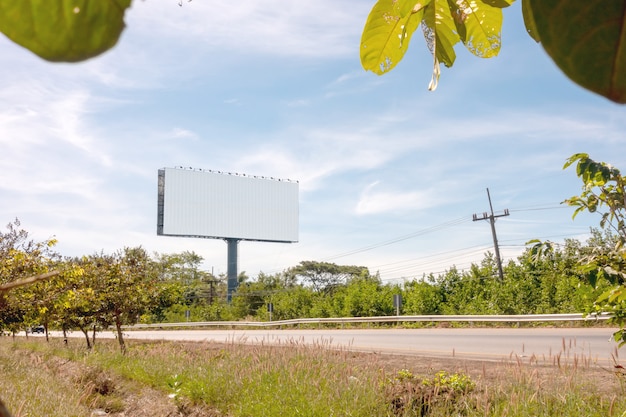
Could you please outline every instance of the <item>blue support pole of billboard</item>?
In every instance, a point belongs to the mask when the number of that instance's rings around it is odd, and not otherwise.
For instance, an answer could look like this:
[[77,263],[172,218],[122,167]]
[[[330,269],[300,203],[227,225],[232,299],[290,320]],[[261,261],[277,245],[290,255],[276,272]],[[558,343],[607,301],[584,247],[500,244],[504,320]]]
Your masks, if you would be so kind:
[[228,247],[227,270],[227,301],[229,304],[232,300],[232,295],[234,291],[236,291],[238,284],[238,245],[239,239],[227,238],[226,240]]

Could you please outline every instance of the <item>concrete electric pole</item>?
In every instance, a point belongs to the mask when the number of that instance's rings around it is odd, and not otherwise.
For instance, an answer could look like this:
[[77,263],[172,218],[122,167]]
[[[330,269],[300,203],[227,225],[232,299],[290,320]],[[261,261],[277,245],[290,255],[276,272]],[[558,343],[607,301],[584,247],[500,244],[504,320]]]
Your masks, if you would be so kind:
[[498,267],[499,277],[501,281],[504,279],[503,272],[502,262],[499,250],[495,226],[495,219],[498,217],[508,216],[510,211],[506,208],[502,214],[495,215],[493,209],[489,191],[487,187],[487,193],[489,202],[490,210],[490,214],[483,212],[481,218],[476,214],[473,215],[473,221],[484,220],[489,220],[491,227],[493,239],[496,258]]

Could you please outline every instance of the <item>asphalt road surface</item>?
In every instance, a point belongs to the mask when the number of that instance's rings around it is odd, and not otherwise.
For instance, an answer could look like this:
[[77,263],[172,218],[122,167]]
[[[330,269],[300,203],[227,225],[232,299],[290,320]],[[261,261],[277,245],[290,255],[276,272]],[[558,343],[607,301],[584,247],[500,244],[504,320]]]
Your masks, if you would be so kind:
[[[126,339],[197,341],[232,343],[286,345],[299,344],[316,345],[366,352],[416,355],[434,357],[450,357],[498,361],[503,360],[521,360],[549,364],[556,364],[566,361],[591,361],[601,363],[613,363],[613,358],[619,360],[619,351],[611,336],[615,328],[458,328],[450,329],[434,328],[430,329],[352,329],[294,330],[140,330],[123,332]],[[114,338],[116,334],[108,331],[99,333],[98,337]],[[72,332],[71,337],[85,337],[79,332]],[[621,354],[626,358],[626,350]],[[53,336],[60,336],[55,331]]]

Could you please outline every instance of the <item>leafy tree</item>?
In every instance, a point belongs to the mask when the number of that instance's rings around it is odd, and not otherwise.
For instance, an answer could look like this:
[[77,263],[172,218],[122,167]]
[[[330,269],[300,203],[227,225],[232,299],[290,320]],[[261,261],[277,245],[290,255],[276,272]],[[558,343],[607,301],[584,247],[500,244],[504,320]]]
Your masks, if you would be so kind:
[[273,319],[278,320],[283,320],[307,317],[324,317],[324,315],[318,316],[314,313],[312,313],[312,309],[319,295],[309,288],[299,285],[286,288],[284,290],[274,292],[268,300],[274,304],[273,315]]
[[159,267],[159,278],[162,280],[169,280],[182,282],[183,284],[188,285],[199,279],[202,274],[199,268],[204,258],[192,251],[184,251],[184,252],[172,254],[156,254],[156,261]]
[[179,303],[190,307],[195,304],[210,303],[217,296],[215,286],[219,283],[214,276],[207,272],[199,270],[203,258],[194,252],[185,251],[180,253],[170,254],[156,254],[156,266],[158,275],[162,288],[157,308],[152,311],[154,317],[148,320],[164,321],[164,311],[167,307]]
[[405,314],[414,315],[433,315],[440,314],[440,309],[443,301],[443,297],[441,287],[435,284],[435,278],[431,275],[428,280],[414,280],[405,284],[403,296],[403,308]]
[[[360,52],[363,67],[380,75],[392,70],[401,60],[408,49],[413,33],[421,26],[427,47],[432,54],[434,63],[433,74],[429,89],[434,90],[437,86],[440,74],[440,62],[449,68],[453,65],[456,57],[454,46],[460,42],[476,57],[489,58],[498,55],[501,45],[502,9],[511,5],[515,0],[460,0],[456,1],[440,0],[378,0],[369,14],[362,34]],[[625,19],[626,1],[578,0],[522,0],[522,10],[527,30],[534,40],[541,43],[548,54],[562,71],[577,84],[618,103],[626,103],[626,47],[622,41],[622,30]]]
[[493,288],[496,284],[495,274],[496,268],[495,261],[492,254],[488,253],[485,257],[480,265],[472,264],[469,271],[458,275],[458,271],[454,269],[449,271],[444,278],[447,282],[445,286],[444,297],[445,303],[442,309],[442,314],[496,314],[496,310],[492,300]]
[[75,279],[67,281],[64,291],[59,294],[56,305],[56,315],[59,325],[64,333],[73,329],[79,329],[84,335],[88,349],[91,349],[92,343],[89,337],[88,333],[90,329],[94,329],[97,325],[98,317],[102,310],[101,302],[99,295],[103,293],[105,282],[100,279],[107,265],[102,260],[105,255],[95,255],[75,260],[75,262],[79,263],[83,273]]
[[9,294],[7,291],[0,291],[0,328],[7,328],[15,333],[26,326],[27,315],[32,306],[33,296],[32,289],[21,284],[36,282],[38,277],[46,278],[57,275],[58,271],[53,273],[53,267],[60,257],[52,248],[56,243],[55,238],[39,242],[30,239],[27,231],[21,228],[21,222],[17,219],[13,222],[8,224],[6,232],[0,234],[0,284],[7,288],[11,288],[11,284],[15,284],[16,289]]
[[96,331],[97,327],[104,328],[114,325],[121,351],[125,352],[126,348],[121,326],[136,324],[142,315],[158,304],[162,287],[159,282],[155,263],[140,246],[135,248],[126,248],[111,255],[99,254],[83,258],[80,262],[85,274],[72,283],[70,287],[61,297],[60,304],[64,306],[61,322],[63,330],[78,328],[85,334],[88,348],[91,346],[88,334],[89,329]]
[[299,265],[289,270],[288,274],[294,278],[299,278],[305,283],[311,286],[315,292],[320,292],[329,293],[335,288],[340,285],[345,284],[350,277],[358,276],[364,273],[370,275],[366,267],[356,266],[347,266],[337,265],[333,263],[312,261],[302,261]]
[[[609,312],[613,314],[614,320],[618,325],[623,327],[626,320],[626,248],[624,244],[626,240],[626,181],[618,169],[604,162],[597,162],[593,160],[585,153],[579,153],[570,157],[564,165],[564,169],[576,164],[576,173],[583,183],[583,189],[580,195],[566,199],[565,203],[576,208],[573,217],[584,211],[598,214],[600,218],[600,227],[609,232],[604,240],[601,236],[596,235],[596,245],[581,261],[580,269],[594,286],[602,279],[606,279],[612,285],[611,289],[603,293],[596,301],[596,310]],[[624,328],[614,334],[616,341],[620,342],[620,346],[626,343],[626,332]]]
[[233,295],[231,303],[233,311],[237,318],[245,318],[255,316],[258,310],[263,308],[266,304],[266,299],[271,293],[272,289],[267,287],[264,282],[256,281],[251,282],[245,282],[239,285],[236,291]]
[[347,317],[357,317],[380,316],[391,315],[395,313],[393,306],[393,293],[400,293],[399,289],[387,285],[383,286],[378,276],[371,276],[365,272],[360,275],[352,278],[345,287],[342,287],[335,296],[343,298],[341,315]]
[[143,248],[137,247],[133,248],[126,248],[109,258],[105,258],[107,268],[103,271],[105,275],[101,277],[105,284],[100,297],[102,308],[101,320],[103,324],[114,324],[117,333],[117,337],[122,353],[126,349],[123,337],[122,326],[136,324],[142,314],[156,304],[160,290],[154,264]]
[[70,259],[56,262],[54,268],[60,272],[54,279],[44,280],[36,283],[28,288],[28,298],[31,305],[27,316],[30,324],[35,325],[44,325],[46,340],[49,340],[49,332],[50,326],[54,326],[60,323],[64,307],[62,301],[66,292],[72,288],[73,284],[82,277],[84,271],[77,262]]

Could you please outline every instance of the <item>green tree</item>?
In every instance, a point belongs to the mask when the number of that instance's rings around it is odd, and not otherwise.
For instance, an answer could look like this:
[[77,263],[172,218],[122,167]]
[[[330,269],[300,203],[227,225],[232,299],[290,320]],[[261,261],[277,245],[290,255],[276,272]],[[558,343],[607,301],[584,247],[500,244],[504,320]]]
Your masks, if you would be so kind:
[[0,285],[10,288],[11,284],[15,284],[15,289],[9,293],[5,291],[0,291],[0,329],[6,328],[15,333],[27,326],[26,321],[32,307],[32,303],[35,297],[31,286],[18,284],[22,282],[31,283],[37,281],[30,278],[56,276],[57,272],[52,273],[56,263],[60,259],[60,255],[53,250],[56,240],[51,239],[40,242],[30,239],[27,231],[21,228],[21,222],[17,219],[13,222],[8,224],[6,232],[0,232]]
[[49,340],[49,330],[51,326],[55,326],[60,325],[64,307],[62,301],[66,292],[72,287],[73,283],[82,277],[84,271],[77,261],[66,259],[61,261],[55,262],[54,267],[60,273],[55,278],[38,282],[28,288],[28,298],[30,302],[30,308],[28,314],[30,324],[35,325],[44,325],[46,340]]
[[184,251],[184,252],[172,254],[156,254],[156,261],[159,267],[159,278],[162,280],[178,281],[186,285],[190,285],[201,277],[202,273],[199,268],[204,258],[192,251]]
[[396,314],[393,305],[393,293],[400,293],[400,289],[387,285],[383,286],[378,276],[371,276],[363,270],[363,273],[350,279],[346,286],[341,288],[333,297],[343,297],[341,315],[347,317],[358,317],[381,316]]
[[[91,261],[94,266],[93,274],[86,274],[95,280],[92,289],[94,293],[93,310],[97,323],[104,327],[111,325],[115,326],[117,338],[121,351],[125,352],[126,348],[122,330],[122,326],[135,324],[139,321],[140,317],[158,303],[161,287],[159,283],[155,262],[151,259],[142,247],[126,248],[111,255],[99,255],[92,257]],[[75,290],[81,293],[89,292],[84,285]],[[90,304],[87,300],[84,304]]]
[[287,272],[294,280],[298,278],[306,284],[310,285],[313,290],[317,292],[329,293],[340,285],[344,285],[350,277],[360,276],[363,273],[370,275],[367,267],[347,265],[338,265],[333,263],[313,261],[301,261],[298,266],[292,268]]
[[[566,204],[576,208],[573,214],[574,219],[581,212],[596,213],[600,218],[599,223],[601,228],[610,233],[604,237],[596,235],[596,244],[589,253],[581,259],[580,271],[584,274],[592,285],[596,286],[600,279],[605,279],[612,285],[611,289],[605,292],[596,300],[595,307],[598,311],[610,312],[614,318],[614,322],[623,327],[626,319],[626,248],[624,244],[626,240],[626,181],[618,169],[604,162],[597,162],[593,160],[585,153],[579,153],[570,157],[564,165],[564,169],[576,164],[576,173],[583,183],[581,194],[565,200]],[[626,342],[626,332],[623,328],[614,334],[621,347]]]
[[435,283],[435,277],[430,275],[428,279],[414,280],[406,283],[404,288],[403,297],[403,308],[405,314],[414,315],[433,315],[440,314],[440,309],[443,302],[443,297],[441,287]]
[[274,304],[273,319],[278,320],[283,320],[307,317],[324,317],[324,315],[320,316],[312,313],[312,309],[318,296],[311,288],[307,288],[300,285],[296,285],[283,289],[272,294],[268,300]]
[[78,329],[83,333],[86,340],[87,349],[91,349],[92,343],[88,335],[89,329],[94,329],[97,324],[98,316],[102,310],[101,303],[99,296],[103,291],[105,282],[100,279],[107,264],[103,261],[105,255],[95,255],[75,260],[80,266],[82,273],[74,279],[68,280],[64,289],[59,295],[55,305],[57,321],[64,333],[73,329]]

